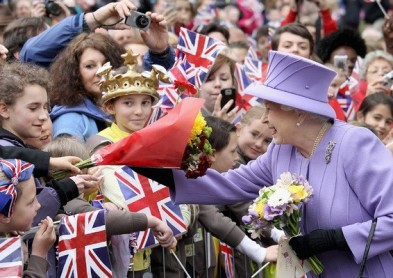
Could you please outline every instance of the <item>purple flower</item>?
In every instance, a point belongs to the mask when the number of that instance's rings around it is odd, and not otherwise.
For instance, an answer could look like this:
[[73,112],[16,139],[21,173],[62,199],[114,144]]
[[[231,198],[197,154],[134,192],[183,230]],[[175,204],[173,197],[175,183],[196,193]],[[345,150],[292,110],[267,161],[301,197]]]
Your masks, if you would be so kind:
[[275,207],[270,207],[272,206],[266,205],[264,208],[264,218],[269,221],[274,219],[277,216],[282,216],[285,211],[286,207],[285,203],[284,205]]
[[251,224],[252,220],[251,216],[250,215],[246,215],[242,217],[242,220],[244,224],[247,224],[245,225]]
[[260,229],[265,227],[268,226],[268,222],[267,222],[263,220],[257,219],[256,221],[255,219],[254,226],[256,229]]
[[258,218],[259,216],[259,215],[256,211],[252,210],[249,210],[249,214],[251,217]]
[[299,175],[298,178],[298,183],[303,185],[305,182],[305,178],[301,175]]

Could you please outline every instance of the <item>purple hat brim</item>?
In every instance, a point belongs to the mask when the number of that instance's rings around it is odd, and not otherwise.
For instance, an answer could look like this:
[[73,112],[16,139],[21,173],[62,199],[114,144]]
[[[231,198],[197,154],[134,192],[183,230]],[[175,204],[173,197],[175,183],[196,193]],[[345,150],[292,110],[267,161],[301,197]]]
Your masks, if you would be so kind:
[[244,93],[266,100],[276,103],[299,109],[305,111],[324,116],[332,119],[336,119],[336,114],[332,107],[328,103],[315,100],[284,91],[272,88],[259,83],[254,82],[249,86],[245,89]]

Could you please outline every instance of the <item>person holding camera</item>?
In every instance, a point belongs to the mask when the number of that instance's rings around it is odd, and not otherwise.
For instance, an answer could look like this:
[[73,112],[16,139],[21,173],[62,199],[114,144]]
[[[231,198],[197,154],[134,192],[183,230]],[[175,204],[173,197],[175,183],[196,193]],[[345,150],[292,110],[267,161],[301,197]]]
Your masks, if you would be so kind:
[[[130,29],[131,27],[123,22],[125,18],[130,17],[137,8],[130,0],[123,0],[119,2],[113,2],[106,5],[93,12],[71,16],[58,23],[39,35],[28,40],[23,47],[20,53],[20,60],[25,62],[34,63],[47,68],[53,62],[55,58],[69,43],[74,38],[82,32],[94,32],[97,28],[112,29]],[[147,12],[145,16],[150,17],[150,23],[148,27],[140,31],[142,38],[149,49],[144,58],[144,66],[146,70],[150,69],[152,64],[158,64],[168,69],[174,64],[175,58],[174,50],[168,45],[168,30],[166,22],[163,16],[155,13]]]
[[385,51],[377,50],[367,54],[364,59],[360,69],[359,76],[361,81],[358,90],[352,97],[355,105],[355,109],[358,110],[363,101],[366,96],[380,92],[385,94],[391,97],[392,90],[393,72],[393,56]]

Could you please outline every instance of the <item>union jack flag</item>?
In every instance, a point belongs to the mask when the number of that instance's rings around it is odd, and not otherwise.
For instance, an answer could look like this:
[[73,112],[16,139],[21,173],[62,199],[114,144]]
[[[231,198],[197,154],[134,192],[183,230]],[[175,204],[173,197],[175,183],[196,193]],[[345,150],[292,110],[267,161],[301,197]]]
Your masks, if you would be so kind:
[[22,254],[21,237],[13,237],[11,238],[0,238],[0,277],[22,277],[23,263]]
[[178,93],[173,84],[162,84],[164,83],[160,84],[157,91],[161,97],[158,106],[161,108],[166,109],[170,109],[174,107],[180,99],[180,97]]
[[197,28],[202,25],[206,25],[213,22],[214,21],[218,18],[218,10],[216,6],[209,4],[203,7],[198,9],[197,14],[194,19],[194,24]]
[[226,277],[229,278],[234,278],[234,259],[233,252],[232,248],[228,245],[220,241],[220,246],[221,250],[222,258],[224,262],[225,268]]
[[91,205],[97,208],[102,209],[105,207],[103,205],[105,197],[101,194],[99,194],[101,193],[97,194],[95,198],[92,200],[90,202]]
[[[161,108],[160,105],[161,104],[157,104],[152,110],[152,112],[148,120],[147,125],[149,125],[153,123],[165,115],[166,115],[166,113],[165,109]],[[163,99],[161,97],[160,101]],[[161,94],[159,95],[161,96]]]
[[172,80],[186,81],[192,84],[198,89],[201,87],[206,78],[206,72],[204,68],[200,67],[196,67],[192,64],[186,59],[179,59],[174,66],[169,72],[169,76],[170,76]]
[[267,63],[264,63],[258,59],[257,54],[254,49],[250,48],[249,47],[248,53],[245,59],[244,68],[246,73],[250,80],[258,82],[262,82],[265,78],[266,77]]
[[[185,81],[193,84],[196,88],[200,88],[203,82],[206,77],[206,72],[205,72],[199,68],[196,68],[185,59],[178,59],[172,69],[168,73],[171,80]],[[159,107],[166,109],[170,109],[174,107],[180,100],[185,98],[185,95],[179,95],[176,88],[173,84],[160,83],[157,91],[161,97]]]
[[241,64],[237,63],[236,62],[235,69],[235,76],[237,83],[237,91],[239,92],[243,92],[252,82],[248,77],[244,68],[245,66]]
[[244,91],[252,82],[249,77],[248,77],[244,68],[246,66],[236,63],[235,68],[235,77],[237,81],[237,91],[236,106],[240,108],[237,112],[232,122],[234,124],[238,123],[242,118],[247,111],[253,106],[262,104],[262,99],[244,93]]
[[58,246],[59,250],[58,272],[58,276],[62,278],[75,277],[112,277],[110,260],[107,248],[106,237],[104,210],[98,210],[96,211],[64,217],[61,221],[59,229],[59,242]]
[[238,94],[237,101],[237,106],[241,108],[238,112],[237,114],[241,117],[244,113],[246,111],[252,107],[252,106],[259,105],[261,104],[262,100],[254,96],[249,95],[244,93],[244,91],[253,81],[248,77],[246,72],[245,69],[245,65],[237,64],[236,63],[235,71],[235,75],[237,82],[237,90]]
[[[169,193],[169,189],[167,187],[134,172],[131,168],[125,166],[116,170],[114,174],[125,200],[125,203],[130,212],[139,212],[154,216],[164,221],[172,230],[175,235],[183,234],[187,228],[184,222],[179,206],[172,203]],[[137,239],[138,250],[153,247],[158,244],[151,229],[144,231],[138,232]]]
[[[197,71],[201,84],[204,82],[211,67],[216,57],[226,46],[223,42],[191,31],[181,27],[177,49],[178,49],[177,54],[178,59],[185,60],[194,67]],[[193,84],[196,86],[198,84]]]

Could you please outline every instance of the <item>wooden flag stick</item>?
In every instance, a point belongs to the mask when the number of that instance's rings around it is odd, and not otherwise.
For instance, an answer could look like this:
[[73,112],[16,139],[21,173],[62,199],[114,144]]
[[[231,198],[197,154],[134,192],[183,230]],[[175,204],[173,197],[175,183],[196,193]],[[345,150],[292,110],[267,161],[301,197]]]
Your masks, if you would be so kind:
[[265,264],[259,269],[258,270],[258,271],[254,273],[251,277],[252,278],[256,277],[262,270],[270,264],[270,262],[269,262]]
[[170,251],[170,252],[175,258],[183,270],[187,277],[187,278],[191,278],[191,277],[186,270],[184,266],[179,259],[173,250],[172,248]]

